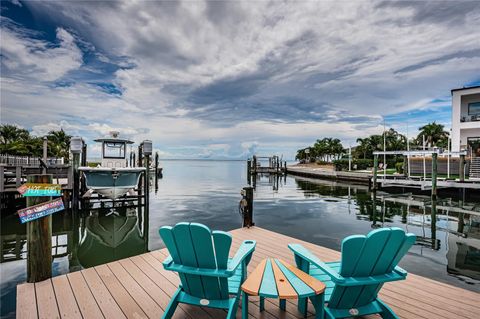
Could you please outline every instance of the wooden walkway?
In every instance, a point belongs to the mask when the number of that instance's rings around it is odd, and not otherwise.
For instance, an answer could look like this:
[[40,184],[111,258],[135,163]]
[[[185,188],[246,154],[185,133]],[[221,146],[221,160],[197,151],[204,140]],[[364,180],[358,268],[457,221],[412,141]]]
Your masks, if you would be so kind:
[[[163,270],[161,262],[167,255],[167,250],[163,249],[58,277],[34,284],[21,284],[17,286],[17,318],[160,318],[179,282],[177,274]],[[383,300],[388,303],[401,318],[445,318],[452,319],[479,318],[480,310],[480,294],[414,275],[410,273],[405,281],[386,284],[380,294]],[[243,240],[252,239],[257,240],[257,247],[249,267],[250,272],[265,257],[279,257],[294,265],[293,254],[287,249],[287,244],[292,242],[301,243],[313,251],[326,261],[338,260],[339,252],[256,227],[248,229],[238,229],[233,232],[233,253]],[[258,311],[258,298],[251,298],[251,305],[249,311],[251,318],[302,318],[293,301],[287,301],[286,312],[280,311],[276,300],[266,299],[264,313]],[[180,305],[175,314],[175,318],[205,319],[216,318],[224,318],[226,313],[222,311],[184,305]],[[310,318],[314,310],[309,304]],[[240,308],[236,318],[241,318]]]

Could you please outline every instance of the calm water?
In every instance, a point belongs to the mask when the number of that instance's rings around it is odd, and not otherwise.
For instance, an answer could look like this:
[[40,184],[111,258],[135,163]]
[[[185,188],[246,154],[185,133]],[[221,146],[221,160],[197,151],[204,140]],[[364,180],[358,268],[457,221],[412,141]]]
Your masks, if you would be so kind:
[[[480,292],[480,204],[467,201],[461,205],[456,200],[439,200],[434,208],[427,198],[392,195],[384,193],[377,194],[375,214],[371,195],[366,187],[289,176],[281,179],[262,177],[256,181],[254,209],[254,221],[258,226],[334,249],[339,250],[342,239],[350,234],[365,234],[375,228],[385,226],[398,226],[419,236],[417,242],[400,264],[408,271],[471,290]],[[164,177],[159,181],[156,192],[153,186],[148,210],[143,207],[115,207],[117,215],[104,216],[111,211],[108,203],[103,209],[98,204],[81,212],[74,219],[71,212],[56,213],[53,218],[54,274],[61,274],[164,247],[158,235],[159,227],[183,221],[193,221],[203,223],[215,229],[229,230],[241,227],[241,218],[237,211],[242,187],[247,186],[245,162],[219,161],[163,161]],[[11,212],[2,212],[1,222],[2,260],[0,265],[1,283],[1,317],[13,317],[15,309],[15,284],[26,281],[25,240],[25,228]]]

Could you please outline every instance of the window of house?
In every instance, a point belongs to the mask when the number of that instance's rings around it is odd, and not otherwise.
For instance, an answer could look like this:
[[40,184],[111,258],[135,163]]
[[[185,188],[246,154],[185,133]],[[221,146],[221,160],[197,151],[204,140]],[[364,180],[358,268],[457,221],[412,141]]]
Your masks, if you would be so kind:
[[473,102],[468,104],[468,114],[471,115],[480,115],[480,102]]

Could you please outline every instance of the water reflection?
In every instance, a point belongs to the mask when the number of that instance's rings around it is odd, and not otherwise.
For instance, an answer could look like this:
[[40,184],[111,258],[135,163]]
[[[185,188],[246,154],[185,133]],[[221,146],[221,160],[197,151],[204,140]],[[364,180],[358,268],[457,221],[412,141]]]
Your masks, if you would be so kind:
[[[258,226],[340,251],[342,239],[352,234],[366,234],[373,228],[395,226],[416,234],[418,239],[416,244],[402,261],[401,266],[411,272],[471,290],[480,291],[480,205],[474,202],[443,199],[433,203],[428,197],[411,194],[391,194],[378,191],[375,197],[369,191],[367,186],[286,176],[258,175],[250,184],[255,187],[254,222]],[[229,230],[241,227],[242,220],[238,213],[240,190],[248,183],[245,162],[209,161],[164,161],[164,178],[159,180],[152,179],[149,206],[145,207],[134,200],[126,203],[116,202],[115,210],[119,215],[105,216],[112,206],[112,202],[96,203],[92,202],[79,212],[66,211],[54,214],[52,218],[54,266],[54,275],[62,274],[163,247],[157,230],[164,225],[171,225],[185,220],[203,223],[214,229]],[[14,214],[15,210],[2,211],[0,240],[2,249],[0,269],[1,275],[1,316],[14,316],[16,284],[26,280],[26,228]]]
[[[431,259],[436,263],[436,259],[446,257],[446,272],[460,279],[470,284],[479,283],[474,280],[480,280],[480,205],[472,203],[467,204],[449,199],[443,199],[434,201],[428,196],[405,194],[389,194],[381,191],[377,194],[356,188],[352,190],[350,185],[344,185],[344,188],[339,188],[340,184],[317,181],[296,179],[297,186],[305,191],[306,197],[319,196],[330,196],[343,197],[348,196],[348,201],[354,200],[356,205],[355,219],[368,222],[371,228],[385,227],[402,225],[405,230],[416,234],[417,240],[412,255],[419,254]],[[430,251],[440,251],[445,253],[433,256]]]
[[142,213],[137,210],[137,207],[115,207],[117,216],[107,216],[106,209],[91,210],[87,216],[83,216],[80,220],[80,234],[78,246],[76,250],[76,261],[73,257],[70,263],[78,261],[78,265],[85,268],[136,255],[146,252],[148,245],[148,236],[145,227],[146,223],[141,219],[149,216],[142,216]]

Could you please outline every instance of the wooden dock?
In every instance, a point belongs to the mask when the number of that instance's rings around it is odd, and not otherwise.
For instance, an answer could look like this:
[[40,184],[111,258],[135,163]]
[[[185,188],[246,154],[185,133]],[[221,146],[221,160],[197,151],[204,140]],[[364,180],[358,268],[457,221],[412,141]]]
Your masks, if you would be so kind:
[[[17,286],[17,318],[159,318],[177,287],[179,280],[176,274],[164,270],[161,263],[167,255],[167,251],[163,249],[61,276],[34,284],[21,284]],[[480,311],[480,294],[409,273],[406,281],[387,283],[381,291],[380,296],[402,318],[446,318],[453,319],[478,318]],[[293,255],[287,248],[287,243],[302,243],[326,261],[339,260],[339,252],[256,227],[233,230],[233,253],[243,240],[252,239],[257,240],[257,247],[249,267],[249,272],[265,257],[279,257],[294,264]],[[266,299],[265,312],[259,313],[258,299],[251,297],[249,310],[250,318],[302,318],[294,302],[287,301],[286,312],[281,311],[276,300]],[[175,318],[224,318],[226,313],[222,311],[185,305],[180,305],[175,314]],[[309,318],[313,317],[313,307],[309,306]],[[240,308],[236,318],[241,318]],[[369,318],[381,318],[378,316],[369,316]]]

